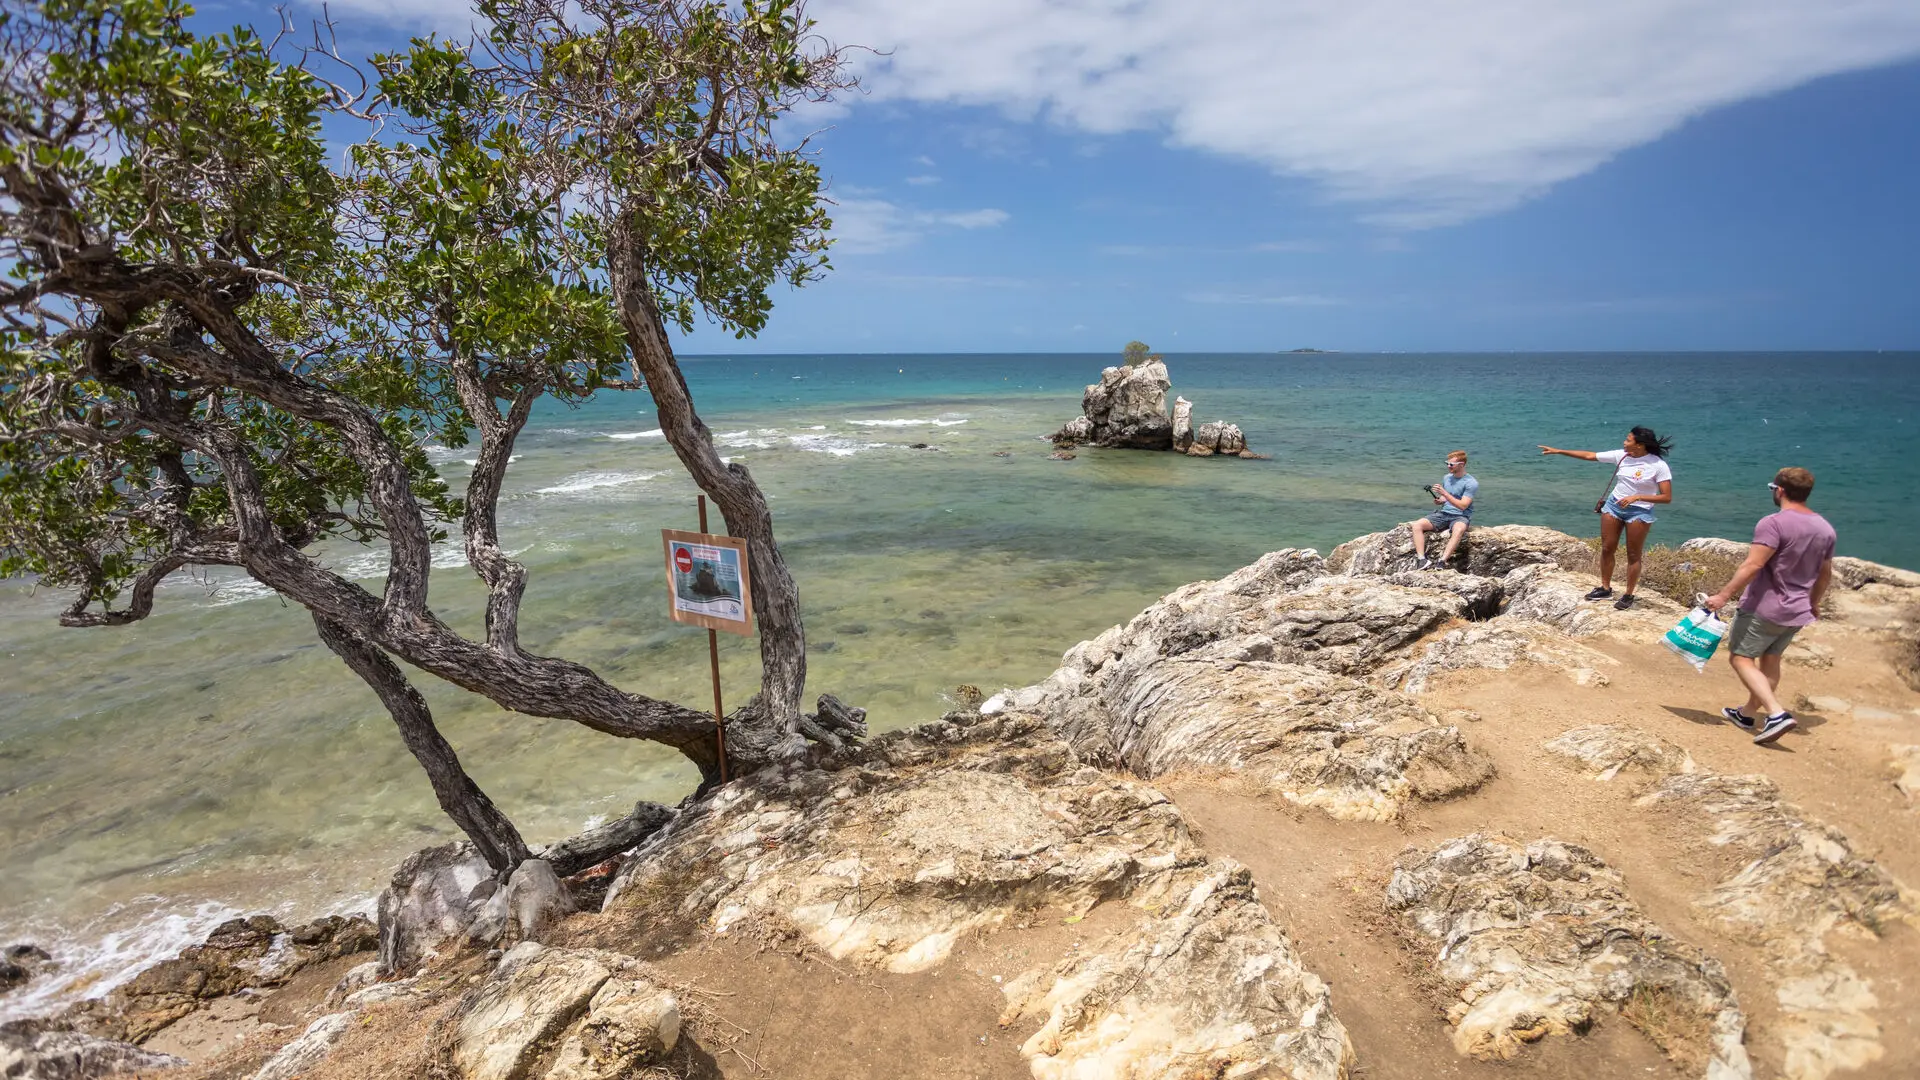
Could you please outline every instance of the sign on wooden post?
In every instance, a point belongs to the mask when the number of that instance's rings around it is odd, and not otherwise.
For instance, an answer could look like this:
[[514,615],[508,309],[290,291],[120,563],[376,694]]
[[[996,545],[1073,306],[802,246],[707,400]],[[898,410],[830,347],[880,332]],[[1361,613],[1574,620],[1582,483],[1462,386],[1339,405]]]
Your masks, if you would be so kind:
[[750,578],[745,539],[674,530],[662,530],[667,566],[671,619],[680,622],[750,636],[754,633]]

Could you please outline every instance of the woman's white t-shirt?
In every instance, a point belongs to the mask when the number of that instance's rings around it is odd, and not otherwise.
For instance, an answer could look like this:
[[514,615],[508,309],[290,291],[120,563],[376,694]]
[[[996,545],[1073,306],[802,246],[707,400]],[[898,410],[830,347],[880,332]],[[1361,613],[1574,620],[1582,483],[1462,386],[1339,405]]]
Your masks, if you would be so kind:
[[1626,495],[1645,496],[1658,494],[1660,481],[1672,481],[1672,473],[1669,466],[1661,457],[1650,455],[1628,457],[1624,449],[1597,452],[1595,460],[1603,464],[1616,465],[1618,469],[1612,497],[1617,500]]

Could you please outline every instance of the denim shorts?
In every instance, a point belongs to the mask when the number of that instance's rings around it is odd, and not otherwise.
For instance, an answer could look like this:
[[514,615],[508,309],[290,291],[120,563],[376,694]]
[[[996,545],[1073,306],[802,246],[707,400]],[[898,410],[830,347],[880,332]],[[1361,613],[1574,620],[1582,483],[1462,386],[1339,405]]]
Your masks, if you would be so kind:
[[1432,530],[1439,532],[1449,532],[1455,523],[1469,524],[1469,518],[1464,516],[1446,514],[1436,511],[1425,516]]
[[1624,507],[1620,506],[1611,494],[1605,501],[1603,513],[1623,522],[1643,521],[1649,524],[1654,523],[1657,519],[1649,504],[1637,502]]

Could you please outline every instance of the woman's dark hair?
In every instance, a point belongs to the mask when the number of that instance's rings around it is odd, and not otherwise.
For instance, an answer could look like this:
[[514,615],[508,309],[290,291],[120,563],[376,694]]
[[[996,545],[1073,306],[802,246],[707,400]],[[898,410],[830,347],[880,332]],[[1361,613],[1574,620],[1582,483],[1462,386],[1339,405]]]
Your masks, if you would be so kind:
[[1647,454],[1665,459],[1670,453],[1673,440],[1660,438],[1652,429],[1644,426],[1636,426],[1630,430],[1630,434]]

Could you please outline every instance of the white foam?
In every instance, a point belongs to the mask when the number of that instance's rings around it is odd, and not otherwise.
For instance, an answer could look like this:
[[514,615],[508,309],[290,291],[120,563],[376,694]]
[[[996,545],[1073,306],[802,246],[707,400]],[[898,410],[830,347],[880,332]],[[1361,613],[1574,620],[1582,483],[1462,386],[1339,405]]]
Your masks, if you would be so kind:
[[663,437],[663,432],[660,428],[646,431],[625,433],[603,433],[606,438],[623,441],[650,438]]
[[933,418],[900,418],[873,420],[850,420],[847,422],[857,426],[895,428],[932,426],[937,427],[954,426],[967,423],[969,418],[955,416],[951,414],[944,414]]
[[39,972],[25,985],[0,997],[0,1022],[46,1014],[75,1001],[101,997],[148,967],[203,942],[214,927],[242,914],[241,910],[212,900],[200,903],[184,914],[161,896],[148,896],[110,909],[76,929],[28,927],[8,940],[31,940],[54,956],[55,964]]
[[[521,459],[522,455],[517,454],[509,455],[508,462],[509,465]],[[464,463],[470,467],[478,465],[478,459],[464,459]]]
[[865,442],[834,435],[816,435],[809,434],[788,436],[788,442],[801,451],[824,453],[839,457],[852,456],[866,450],[882,448],[890,444],[874,442]]
[[556,485],[536,490],[535,494],[558,495],[575,494],[603,488],[623,486],[653,479],[662,473],[651,473],[589,472],[575,475]]

